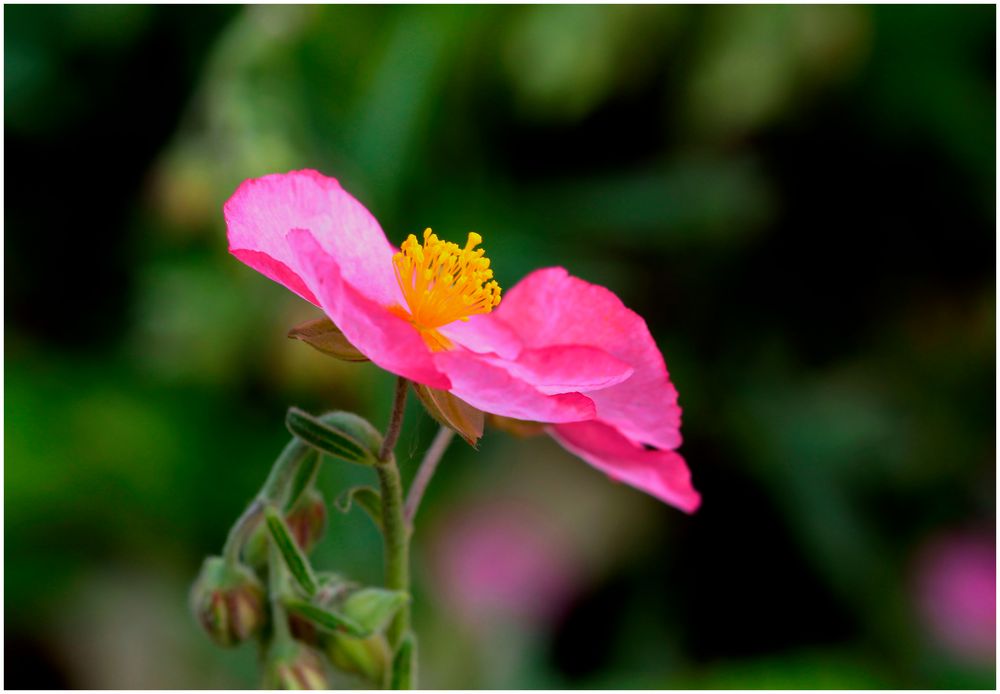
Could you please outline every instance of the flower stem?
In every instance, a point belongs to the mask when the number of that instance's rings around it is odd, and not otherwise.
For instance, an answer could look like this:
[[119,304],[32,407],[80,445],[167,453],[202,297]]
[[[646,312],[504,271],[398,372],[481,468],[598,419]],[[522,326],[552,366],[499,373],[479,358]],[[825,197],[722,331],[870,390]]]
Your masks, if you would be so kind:
[[283,600],[288,591],[288,575],[284,562],[276,545],[271,541],[268,555],[270,578],[269,597],[271,608],[273,635],[275,643],[282,644],[291,642],[292,638],[289,627],[287,614],[284,607]]
[[282,506],[286,500],[289,486],[302,460],[315,453],[312,449],[298,438],[293,437],[283,450],[274,464],[259,494],[260,498],[277,506]]
[[315,454],[308,446],[293,437],[273,465],[268,477],[257,496],[248,506],[230,530],[223,548],[223,556],[228,565],[235,566],[240,560],[240,554],[245,543],[261,520],[264,508],[268,503],[282,504],[287,496],[289,486],[303,460]]
[[[380,484],[382,500],[382,520],[384,539],[385,586],[390,589],[410,592],[409,579],[409,547],[410,533],[404,516],[402,483],[393,451],[400,434],[408,385],[407,379],[400,377],[397,382],[391,417],[384,438],[376,470]],[[391,648],[396,648],[409,628],[409,607],[405,606],[398,611],[389,627],[387,634]]]
[[417,473],[410,487],[405,503],[404,514],[408,527],[412,528],[414,519],[425,491],[436,470],[439,462],[452,440],[455,432],[448,427],[442,426],[437,433],[426,453],[421,463]]
[[392,454],[401,432],[403,416],[405,408],[408,385],[407,379],[398,376],[391,415],[379,454],[379,460],[384,463],[388,461]]
[[[384,533],[385,581],[386,588],[409,592],[409,542],[410,536],[403,514],[402,485],[398,469],[394,459],[390,458],[388,462],[376,466],[382,493],[382,517]],[[408,605],[399,610],[390,625],[387,633],[390,644],[395,650],[409,626],[409,609]]]
[[226,564],[232,568],[240,562],[240,553],[245,543],[262,518],[264,505],[258,496],[246,509],[229,531],[222,553]]

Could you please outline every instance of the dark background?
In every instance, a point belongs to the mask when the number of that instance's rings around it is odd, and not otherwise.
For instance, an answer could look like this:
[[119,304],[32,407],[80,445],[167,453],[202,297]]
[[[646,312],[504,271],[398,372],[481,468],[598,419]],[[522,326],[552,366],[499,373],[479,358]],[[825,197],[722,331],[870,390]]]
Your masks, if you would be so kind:
[[[335,176],[370,209],[395,244],[428,226],[449,239],[477,229],[506,289],[533,268],[555,264],[609,287],[646,318],[666,357],[684,409],[684,453],[705,504],[690,517],[600,475],[546,439],[519,441],[490,430],[477,452],[455,444],[430,491],[414,542],[423,685],[430,687],[894,687],[995,687],[995,8],[984,6],[601,7],[253,7],[5,6],[5,674],[8,687],[254,687],[255,653],[216,650],[188,616],[185,594],[203,555],[213,553],[287,438],[281,421],[286,406],[353,409],[381,424],[387,416],[392,379],[372,366],[334,362],[283,335],[317,310],[227,256],[221,206],[242,179],[307,166]],[[377,535],[363,517],[334,513],[315,562],[374,583],[381,573]],[[412,401],[402,441],[405,476],[435,427]],[[327,466],[328,498],[366,471]]]

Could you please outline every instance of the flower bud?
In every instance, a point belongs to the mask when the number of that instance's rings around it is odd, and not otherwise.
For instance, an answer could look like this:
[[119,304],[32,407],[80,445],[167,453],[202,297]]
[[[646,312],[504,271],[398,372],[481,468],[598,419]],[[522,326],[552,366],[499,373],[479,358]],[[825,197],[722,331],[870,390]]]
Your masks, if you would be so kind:
[[204,562],[201,571],[192,588],[191,597],[191,607],[197,619],[209,635],[218,645],[226,647],[236,645],[255,635],[263,625],[266,615],[264,589],[250,568],[241,565],[228,566],[222,557],[209,557]]
[[[311,600],[320,607],[330,607],[340,602],[344,593],[354,586],[338,574],[330,572],[324,572],[317,575],[318,590]],[[322,635],[319,629],[308,619],[292,612],[289,616],[289,626],[293,636],[304,643],[315,646],[320,645],[322,640]]]
[[358,675],[376,687],[383,687],[390,660],[390,650],[383,634],[374,634],[366,638],[358,638],[339,633],[326,634],[324,645],[326,654],[334,666],[344,672]]
[[[285,522],[300,548],[306,553],[310,552],[322,537],[325,530],[327,519],[327,511],[325,501],[317,490],[313,489],[304,493],[293,509],[285,517]],[[251,535],[244,548],[244,559],[249,565],[259,568],[267,564],[269,535],[265,524],[260,524]]]
[[327,674],[321,657],[315,650],[294,640],[273,644],[266,663],[262,689],[302,690],[303,689],[314,690],[329,689],[329,684]]
[[327,516],[326,505],[322,496],[316,489],[309,489],[285,518],[286,522],[294,537],[303,552],[308,553],[321,538],[326,526]]

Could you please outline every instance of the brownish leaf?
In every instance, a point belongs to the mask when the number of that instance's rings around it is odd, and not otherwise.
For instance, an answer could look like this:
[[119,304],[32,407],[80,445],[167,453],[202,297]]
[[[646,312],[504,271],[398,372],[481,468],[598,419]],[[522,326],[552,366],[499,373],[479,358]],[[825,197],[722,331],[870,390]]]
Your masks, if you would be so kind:
[[484,413],[446,391],[435,389],[419,384],[414,383],[414,388],[418,396],[431,416],[441,424],[452,429],[462,437],[466,442],[475,447],[478,440],[483,434],[484,420]]
[[301,340],[324,354],[348,361],[356,362],[369,361],[366,357],[351,344],[336,325],[328,318],[324,317],[303,323],[290,330],[288,334],[289,338]]

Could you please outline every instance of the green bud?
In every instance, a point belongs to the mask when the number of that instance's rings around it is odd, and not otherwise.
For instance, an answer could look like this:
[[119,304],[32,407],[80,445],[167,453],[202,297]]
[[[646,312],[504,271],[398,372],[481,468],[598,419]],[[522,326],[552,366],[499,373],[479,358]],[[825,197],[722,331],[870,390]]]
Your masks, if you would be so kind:
[[367,632],[377,632],[383,630],[399,609],[406,605],[409,600],[408,594],[404,592],[378,588],[363,588],[350,594],[344,601],[341,608],[344,615],[356,623]]
[[204,562],[201,571],[192,588],[190,599],[192,610],[199,622],[210,636],[218,645],[226,647],[237,645],[258,633],[266,620],[265,594],[262,585],[251,569],[242,565],[228,566],[222,557],[209,557]]
[[[348,581],[338,574],[330,572],[317,573],[317,590],[311,602],[321,608],[329,608],[341,602],[343,594],[351,589],[356,585]],[[292,633],[295,638],[310,645],[321,645],[323,637],[323,630],[319,629],[314,621],[304,614],[289,610],[289,625]]]
[[311,648],[294,640],[277,641],[271,647],[265,667],[262,689],[297,690],[317,690],[329,688],[327,674],[320,654]]
[[390,661],[390,650],[383,634],[375,634],[366,638],[358,638],[339,633],[327,634],[324,640],[325,653],[335,667],[344,672],[357,675],[378,687],[383,687]]

